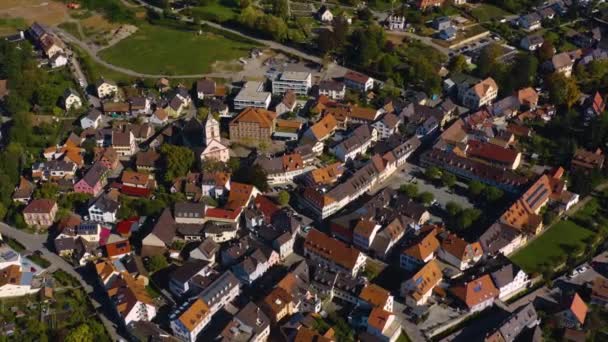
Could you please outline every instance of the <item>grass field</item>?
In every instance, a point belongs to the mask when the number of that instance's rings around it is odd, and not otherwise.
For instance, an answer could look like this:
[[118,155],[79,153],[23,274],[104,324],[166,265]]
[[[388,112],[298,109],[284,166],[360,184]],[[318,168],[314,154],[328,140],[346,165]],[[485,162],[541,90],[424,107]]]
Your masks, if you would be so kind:
[[180,75],[204,73],[211,71],[212,64],[216,61],[223,61],[237,59],[246,55],[254,45],[229,39],[221,35],[207,32],[199,36],[194,32],[181,31],[163,27],[143,24],[136,33],[107,49],[102,51],[100,55],[103,59],[113,64],[144,73],[157,74]]
[[511,257],[511,260],[521,267],[527,272],[531,273],[540,271],[543,265],[548,265],[555,266],[559,263],[558,260],[565,261],[565,257],[576,249],[584,246],[586,239],[591,238],[595,233],[571,221],[560,221],[551,227],[538,238],[530,243],[524,248]]
[[488,4],[478,4],[475,8],[471,10],[471,15],[476,18],[479,22],[483,22],[503,17],[512,14],[498,7]]
[[23,18],[29,25],[35,21],[48,25],[55,25],[61,23],[68,17],[68,10],[64,3],[58,1],[40,0],[0,0],[0,17]]
[[16,33],[18,30],[22,30],[27,28],[27,23],[21,18],[0,18],[0,34],[3,35],[7,35]]
[[238,8],[234,6],[230,6],[223,1],[215,0],[217,1],[212,1],[207,4],[203,6],[199,6],[195,7],[190,10],[192,14],[198,16],[202,19],[222,23],[234,19],[238,16],[239,12]]

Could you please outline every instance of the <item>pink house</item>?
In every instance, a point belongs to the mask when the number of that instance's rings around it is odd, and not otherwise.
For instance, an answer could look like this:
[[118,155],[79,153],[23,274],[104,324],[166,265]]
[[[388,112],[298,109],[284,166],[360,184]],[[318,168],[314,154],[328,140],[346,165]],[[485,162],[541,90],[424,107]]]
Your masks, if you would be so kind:
[[84,177],[74,184],[74,191],[78,193],[86,193],[95,196],[99,195],[102,191],[107,182],[107,174],[108,170],[101,162],[97,162],[88,170]]

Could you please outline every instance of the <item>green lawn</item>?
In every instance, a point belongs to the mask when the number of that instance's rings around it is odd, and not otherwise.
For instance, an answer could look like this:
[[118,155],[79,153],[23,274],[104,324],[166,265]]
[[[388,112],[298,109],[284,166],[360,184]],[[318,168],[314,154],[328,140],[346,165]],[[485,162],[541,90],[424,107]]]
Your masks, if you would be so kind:
[[530,243],[524,248],[511,257],[511,260],[530,273],[540,271],[543,264],[555,266],[561,262],[579,246],[584,247],[584,240],[593,236],[593,232],[571,221],[560,221],[551,227],[538,238]]
[[479,22],[483,22],[503,17],[512,14],[498,7],[488,4],[478,4],[475,8],[471,10],[471,15],[476,18]]
[[238,16],[239,12],[238,8],[229,6],[222,1],[216,1],[211,1],[207,4],[203,6],[199,6],[195,7],[190,10],[193,16],[197,16],[202,19],[222,23],[234,19]]
[[0,34],[4,35],[15,34],[19,30],[26,29],[28,26],[24,19],[20,18],[0,18]]
[[101,57],[110,63],[144,73],[155,74],[184,75],[210,72],[212,64],[216,61],[234,60],[247,55],[253,45],[249,43],[233,40],[216,33],[204,32],[200,35],[194,32],[184,31],[162,27],[143,24],[136,33],[113,46],[101,52]]

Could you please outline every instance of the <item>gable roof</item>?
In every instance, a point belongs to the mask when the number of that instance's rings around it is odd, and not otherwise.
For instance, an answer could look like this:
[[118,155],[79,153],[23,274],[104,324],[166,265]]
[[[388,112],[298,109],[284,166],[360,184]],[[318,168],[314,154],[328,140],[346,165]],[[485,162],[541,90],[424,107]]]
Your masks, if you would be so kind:
[[277,114],[271,111],[259,108],[247,107],[231,121],[230,125],[242,123],[256,123],[262,128],[273,128],[274,124]]
[[331,115],[326,115],[318,121],[312,126],[311,125],[310,130],[314,136],[318,140],[322,140],[325,138],[335,130],[337,126],[337,122],[334,116],[330,114]]
[[351,247],[336,239],[332,238],[325,234],[313,228],[307,235],[305,240],[304,247],[325,258],[330,260],[347,269],[353,269],[359,257],[360,253],[357,249]]
[[49,214],[54,207],[56,207],[56,202],[52,200],[48,199],[35,199],[30,202],[23,210],[23,214]]
[[424,295],[430,291],[441,281],[442,277],[442,272],[437,261],[435,260],[431,260],[426,264],[416,273],[411,277],[411,280],[414,285],[415,289],[408,294],[417,301],[424,297]]
[[386,304],[391,295],[389,291],[375,284],[369,284],[363,288],[360,294],[359,293],[359,298],[364,301],[367,302],[374,307],[378,307],[383,308]]
[[472,89],[478,96],[478,97],[482,98],[486,96],[489,91],[494,90],[498,90],[498,88],[497,84],[493,78],[489,77],[474,85]]
[[191,304],[184,312],[182,312],[178,319],[184,326],[188,331],[192,332],[210,313],[210,309],[208,305],[200,298],[196,298]]
[[436,237],[436,232],[437,231],[433,230],[424,237],[417,243],[414,244],[404,250],[403,253],[415,258],[419,260],[424,260],[438,249],[440,245]]
[[468,282],[454,286],[449,289],[452,294],[466,304],[469,309],[491,298],[497,298],[499,293],[492,281],[490,276],[487,274]]
[[579,293],[575,293],[571,300],[568,308],[576,318],[582,326],[582,324],[584,324],[586,316],[588,311],[588,307],[578,294]]

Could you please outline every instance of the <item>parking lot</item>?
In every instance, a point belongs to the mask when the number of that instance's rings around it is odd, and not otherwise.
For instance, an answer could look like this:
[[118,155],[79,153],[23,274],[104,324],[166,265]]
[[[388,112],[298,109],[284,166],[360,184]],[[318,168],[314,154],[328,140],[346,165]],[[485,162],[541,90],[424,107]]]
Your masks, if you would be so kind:
[[[425,192],[429,192],[433,194],[436,200],[438,206],[445,208],[445,205],[449,202],[456,202],[463,208],[469,208],[474,206],[466,197],[457,194],[446,187],[438,187],[419,177],[424,174],[424,168],[418,166],[407,162],[404,167],[387,181],[382,187],[387,186],[393,189],[399,189],[401,185],[411,183],[416,184],[420,193]],[[376,191],[380,189],[380,187],[377,189],[373,189]]]

